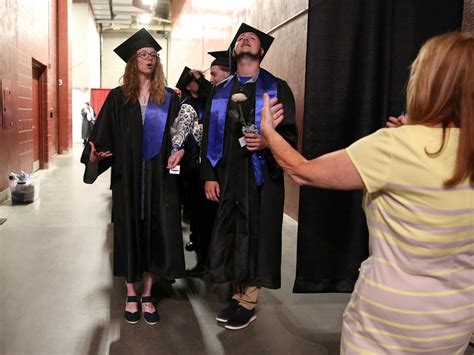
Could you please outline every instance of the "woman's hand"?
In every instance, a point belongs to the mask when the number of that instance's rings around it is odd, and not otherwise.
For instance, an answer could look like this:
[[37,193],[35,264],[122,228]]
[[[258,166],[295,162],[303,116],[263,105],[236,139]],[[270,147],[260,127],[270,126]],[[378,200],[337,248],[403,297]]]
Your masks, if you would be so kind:
[[169,157],[168,161],[168,165],[167,168],[169,169],[173,169],[178,165],[179,165],[183,157],[185,152],[184,149],[181,149],[179,150]]
[[205,194],[207,199],[212,201],[217,202],[219,201],[220,193],[220,187],[218,182],[216,181],[207,181],[206,180],[204,190],[205,188]]
[[263,93],[264,101],[264,106],[262,110],[261,130],[264,135],[266,131],[274,130],[281,122],[284,118],[284,114],[283,105],[280,103],[277,104],[278,100],[276,97],[271,99],[267,93]]
[[94,164],[96,164],[101,160],[105,158],[107,158],[113,155],[110,151],[100,152],[98,152],[96,151],[94,143],[91,141],[89,141],[90,147],[91,145],[91,150],[89,158],[89,161]]
[[391,128],[402,126],[407,124],[408,120],[408,117],[405,115],[401,115],[397,117],[391,116],[389,117],[386,123],[386,127]]

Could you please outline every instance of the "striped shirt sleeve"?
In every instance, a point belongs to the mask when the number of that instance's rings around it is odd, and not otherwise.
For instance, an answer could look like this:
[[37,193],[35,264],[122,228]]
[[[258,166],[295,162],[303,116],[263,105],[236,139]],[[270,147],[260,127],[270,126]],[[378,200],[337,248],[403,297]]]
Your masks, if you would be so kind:
[[370,194],[383,188],[389,179],[392,167],[392,141],[390,129],[381,129],[376,132],[361,139],[355,142],[346,149],[346,151],[361,177],[364,183],[366,189]]

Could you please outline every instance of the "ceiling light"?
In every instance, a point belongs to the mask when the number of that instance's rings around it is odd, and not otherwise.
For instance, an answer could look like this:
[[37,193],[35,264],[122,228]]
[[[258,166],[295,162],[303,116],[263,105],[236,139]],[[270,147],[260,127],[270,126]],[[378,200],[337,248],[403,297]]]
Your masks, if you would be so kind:
[[150,7],[154,5],[155,1],[156,0],[141,0],[142,4],[146,6],[150,6]]
[[138,17],[138,23],[145,25],[150,24],[151,20],[151,14],[143,14],[139,16]]

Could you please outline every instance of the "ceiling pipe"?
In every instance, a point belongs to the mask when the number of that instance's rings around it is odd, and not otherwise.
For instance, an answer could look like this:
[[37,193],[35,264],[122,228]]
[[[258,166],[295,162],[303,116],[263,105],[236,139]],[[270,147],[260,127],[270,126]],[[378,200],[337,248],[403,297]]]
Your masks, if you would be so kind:
[[109,0],[109,5],[110,17],[112,21],[114,19],[115,15],[113,11],[113,7],[112,0]]

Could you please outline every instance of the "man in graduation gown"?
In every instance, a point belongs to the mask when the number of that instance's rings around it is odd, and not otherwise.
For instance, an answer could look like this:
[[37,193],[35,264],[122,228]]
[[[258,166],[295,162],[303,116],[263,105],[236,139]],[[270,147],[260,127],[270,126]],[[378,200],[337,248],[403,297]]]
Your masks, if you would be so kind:
[[186,103],[192,106],[196,111],[199,117],[202,117],[212,86],[212,85],[204,76],[200,71],[185,66],[176,85],[176,86],[181,92],[181,103]]
[[[183,204],[183,215],[187,216],[189,220],[190,232],[189,241],[186,245],[186,251],[196,251],[197,260],[197,264],[193,267],[186,270],[186,275],[190,277],[197,277],[202,276],[205,272],[205,262],[207,254],[207,247],[211,228],[206,228],[210,221],[213,222],[213,217],[215,208],[212,203],[205,199],[202,185],[199,174],[200,168],[200,156],[201,142],[198,135],[189,134],[184,145],[185,155],[181,163],[180,190],[181,199]],[[206,80],[202,73],[185,66],[176,85],[181,92],[181,102],[182,106],[190,105],[194,111],[193,115],[195,116],[194,128],[202,124],[202,118],[212,86],[210,82]]]
[[[196,197],[196,181],[199,181],[199,172],[200,144],[193,135],[189,135],[185,142],[184,148],[186,153],[181,164],[181,182],[183,209],[183,214],[190,219],[191,237],[190,241],[186,246],[186,250],[191,251],[196,250],[197,244],[194,239],[197,235],[194,231],[194,221],[196,217],[195,209],[197,208]],[[196,113],[196,125],[201,123],[203,115],[212,86],[212,85],[203,75],[200,71],[185,66],[178,80],[176,87],[181,91],[181,105],[190,105]]]
[[[182,162],[183,172],[181,180],[185,191],[183,200],[189,208],[190,224],[190,240],[186,245],[186,251],[196,250],[197,262],[195,266],[186,270],[186,275],[190,277],[198,277],[204,275],[206,271],[206,264],[209,245],[216,211],[217,203],[206,199],[203,183],[200,179],[199,172],[201,157],[202,133],[202,118],[211,88],[201,74],[195,77],[199,72],[185,67],[176,86],[185,94],[181,104],[190,104],[197,113],[197,119],[193,128],[193,135],[190,135],[186,141],[185,148],[186,153]],[[210,66],[210,84],[215,85],[227,78],[230,74],[228,50],[208,52],[214,58]]]
[[[170,174],[168,169],[171,149],[170,127],[178,114],[180,107],[179,97],[169,88],[165,88],[165,80],[159,60],[158,52],[161,47],[146,30],[142,29],[116,48],[115,52],[127,63],[123,85],[111,90],[102,108],[80,161],[86,165],[84,182],[93,183],[98,176],[111,166],[111,180],[114,232],[113,263],[113,275],[125,277],[127,289],[127,303],[125,318],[129,323],[138,323],[139,311],[133,312],[138,306],[134,283],[143,277],[144,289],[141,302],[145,320],[152,325],[157,322],[158,316],[151,302],[151,286],[153,277],[160,277],[167,280],[184,277],[184,262],[179,201],[176,175]],[[140,90],[130,96],[130,87],[137,87],[132,83],[127,85],[127,75],[136,71],[128,66],[138,66],[140,83],[148,81],[148,85],[144,87],[140,84]],[[163,100],[159,103],[154,101],[154,84],[156,80],[161,80],[161,93]],[[155,65],[159,65],[158,69],[153,69]]]
[[225,323],[226,329],[243,329],[256,318],[255,311],[260,287],[276,289],[280,287],[281,245],[284,193],[283,171],[276,163],[259,131],[264,92],[268,92],[271,97],[277,97],[284,106],[284,119],[278,127],[279,132],[292,146],[296,146],[297,135],[295,121],[295,108],[293,95],[287,83],[261,68],[260,63],[274,38],[250,26],[242,24],[234,38],[230,47],[237,62],[237,73],[213,88],[204,117],[204,131],[201,176],[205,183],[206,198],[218,202],[218,208],[208,255],[208,264],[211,280],[215,282],[233,282],[237,287],[230,304],[219,312],[216,319]]
[[210,81],[212,85],[216,85],[226,79],[230,76],[230,70],[229,53],[226,49],[225,51],[212,51],[207,53],[215,58],[211,63],[210,68]]

